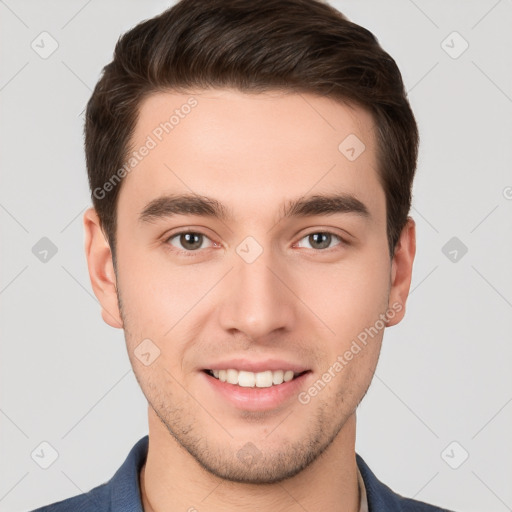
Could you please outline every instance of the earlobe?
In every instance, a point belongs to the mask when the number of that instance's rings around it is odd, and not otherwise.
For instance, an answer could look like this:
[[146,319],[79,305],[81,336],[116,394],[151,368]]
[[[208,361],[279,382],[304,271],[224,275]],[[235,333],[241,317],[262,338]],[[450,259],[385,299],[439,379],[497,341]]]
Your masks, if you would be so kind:
[[85,237],[85,250],[87,261],[89,274],[93,290],[102,308],[102,318],[109,325],[116,328],[122,328],[123,326],[117,299],[116,278],[113,265],[112,254],[109,244],[103,232],[97,212],[94,208],[89,208],[84,214],[83,220]]
[[391,275],[391,284],[389,297],[388,308],[393,309],[396,313],[393,318],[388,320],[387,326],[392,326],[397,324],[404,318],[406,301],[409,293],[412,275],[412,271],[416,248],[415,221],[409,216],[407,222],[403,229],[396,247],[392,262]]

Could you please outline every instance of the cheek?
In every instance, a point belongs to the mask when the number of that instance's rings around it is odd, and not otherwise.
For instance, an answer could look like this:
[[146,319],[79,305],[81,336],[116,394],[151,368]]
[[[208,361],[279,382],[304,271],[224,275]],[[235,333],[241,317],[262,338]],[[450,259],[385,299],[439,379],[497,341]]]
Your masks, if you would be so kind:
[[153,336],[161,338],[183,317],[205,292],[205,287],[210,286],[192,266],[174,266],[167,262],[162,252],[157,251],[152,252],[132,249],[131,252],[119,250],[118,271],[118,283],[123,305],[123,312],[131,330],[147,337]]
[[385,312],[389,293],[389,267],[384,260],[366,256],[361,253],[359,257],[351,258],[334,265],[317,265],[302,269],[296,276],[296,293],[325,324],[331,332],[332,337],[338,340],[339,348],[366,328],[372,326],[378,319],[380,314]]

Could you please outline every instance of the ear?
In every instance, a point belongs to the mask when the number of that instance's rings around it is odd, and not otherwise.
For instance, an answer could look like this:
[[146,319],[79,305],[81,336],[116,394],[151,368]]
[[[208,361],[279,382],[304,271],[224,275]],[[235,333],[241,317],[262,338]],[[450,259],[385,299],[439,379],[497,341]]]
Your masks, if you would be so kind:
[[103,232],[97,212],[94,208],[89,208],[84,214],[83,220],[85,235],[85,251],[88,265],[88,269],[92,287],[95,294],[102,308],[102,318],[109,325],[116,328],[122,328],[123,325],[118,303],[116,289],[116,278],[114,270],[111,250],[108,242]]
[[[388,327],[398,324],[403,318],[405,314],[405,306],[411,284],[412,270],[416,249],[416,244],[415,221],[409,216],[407,222],[401,233],[399,240],[396,246],[392,262],[391,275],[391,284],[388,304],[388,308],[393,309],[396,313],[394,317],[389,319],[387,323]],[[400,309],[396,306],[400,304]]]

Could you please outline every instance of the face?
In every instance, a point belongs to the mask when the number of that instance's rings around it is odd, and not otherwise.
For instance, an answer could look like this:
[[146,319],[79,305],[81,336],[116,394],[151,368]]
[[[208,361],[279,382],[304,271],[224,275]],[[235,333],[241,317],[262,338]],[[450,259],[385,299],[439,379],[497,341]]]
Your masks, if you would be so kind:
[[[117,270],[102,273],[116,285],[97,290],[108,323],[124,328],[129,357],[152,414],[201,466],[221,478],[254,483],[279,481],[300,472],[333,444],[367,390],[377,363],[385,324],[392,325],[401,319],[409,283],[413,248],[409,241],[407,265],[390,260],[387,241],[385,196],[378,178],[373,118],[367,111],[312,95],[277,92],[251,95],[229,90],[208,90],[188,94],[156,93],[143,102],[132,142],[135,150],[145,154],[123,180],[117,208]],[[94,238],[90,233],[89,269],[95,272]],[[117,309],[116,287],[121,308]]]

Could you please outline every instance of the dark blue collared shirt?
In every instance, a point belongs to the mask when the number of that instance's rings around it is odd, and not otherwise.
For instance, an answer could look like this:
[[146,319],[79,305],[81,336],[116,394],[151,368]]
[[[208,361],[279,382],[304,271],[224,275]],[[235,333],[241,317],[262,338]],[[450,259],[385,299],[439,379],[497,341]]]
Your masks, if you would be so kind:
[[[139,473],[146,460],[148,449],[149,438],[147,434],[134,445],[125,461],[112,478],[107,482],[86,493],[49,505],[37,509],[31,512],[143,512],[139,481]],[[378,480],[360,456],[356,454],[357,464],[365,485],[369,512],[450,512],[448,511],[425,503],[400,496]]]

